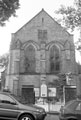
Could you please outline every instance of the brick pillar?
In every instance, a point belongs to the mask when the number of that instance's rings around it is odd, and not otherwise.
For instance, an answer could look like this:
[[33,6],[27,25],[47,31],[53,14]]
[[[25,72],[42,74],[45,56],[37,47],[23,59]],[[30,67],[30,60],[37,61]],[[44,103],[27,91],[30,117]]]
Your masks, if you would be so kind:
[[40,58],[40,66],[41,72],[40,70],[41,74],[45,74],[46,72],[46,54],[45,47],[45,43],[41,43]]
[[[40,73],[41,75],[40,75],[40,83],[41,83],[40,89],[41,88],[41,97],[46,97],[47,96],[47,85],[46,85],[46,50],[45,50],[45,43],[41,43],[41,50],[40,50]],[[44,89],[46,90],[44,91],[44,95],[42,94],[42,92]],[[46,86],[45,88],[42,87],[42,86]],[[43,95],[43,96],[42,95]]]
[[36,50],[36,72],[39,73],[40,73],[40,51],[38,50]]

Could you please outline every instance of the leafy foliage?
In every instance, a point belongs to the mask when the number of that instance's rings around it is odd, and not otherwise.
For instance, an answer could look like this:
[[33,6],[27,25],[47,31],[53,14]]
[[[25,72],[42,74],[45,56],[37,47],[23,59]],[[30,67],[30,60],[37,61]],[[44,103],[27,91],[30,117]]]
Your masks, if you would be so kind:
[[12,15],[15,16],[16,16],[16,11],[19,7],[20,5],[19,4],[19,0],[0,0],[0,24],[1,26],[5,25],[5,21],[9,19]]
[[79,38],[77,42],[75,44],[76,49],[79,51],[81,50],[81,39]]
[[81,0],[75,0],[74,3],[74,7],[70,6],[66,7],[62,5],[57,11],[54,12],[57,14],[58,14],[62,15],[62,19],[61,17],[60,21],[67,29],[70,28],[72,30],[74,30],[74,28],[79,26],[80,24],[81,26]]
[[9,54],[5,54],[1,56],[0,57],[0,64],[4,65],[2,66],[5,67],[3,66],[7,67],[9,62]]
[[54,87],[57,89],[57,98],[60,99],[60,97],[62,101],[63,97],[63,88],[66,84],[66,75],[64,74],[59,74],[58,77],[59,75],[59,79],[57,80],[53,80],[53,82],[51,82],[50,81],[49,86]]

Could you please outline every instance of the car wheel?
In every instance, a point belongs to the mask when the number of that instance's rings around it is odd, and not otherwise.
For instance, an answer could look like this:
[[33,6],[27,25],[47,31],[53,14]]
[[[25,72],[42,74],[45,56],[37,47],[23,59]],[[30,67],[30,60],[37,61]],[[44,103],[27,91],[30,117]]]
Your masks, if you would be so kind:
[[32,116],[27,114],[23,115],[18,119],[21,120],[33,120]]

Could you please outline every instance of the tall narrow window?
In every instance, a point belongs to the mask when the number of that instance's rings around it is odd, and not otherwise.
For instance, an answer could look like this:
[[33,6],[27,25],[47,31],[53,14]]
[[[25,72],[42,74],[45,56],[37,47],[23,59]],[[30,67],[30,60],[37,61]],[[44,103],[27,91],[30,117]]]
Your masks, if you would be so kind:
[[47,39],[47,30],[43,30],[43,39]]
[[35,72],[36,63],[35,56],[35,50],[33,46],[31,45],[30,45],[26,48],[25,55],[25,72],[27,73],[31,73]]
[[43,37],[43,35],[42,30],[38,30],[38,39],[42,39]]
[[50,50],[50,72],[52,73],[60,71],[60,59],[59,50],[57,46],[55,44]]

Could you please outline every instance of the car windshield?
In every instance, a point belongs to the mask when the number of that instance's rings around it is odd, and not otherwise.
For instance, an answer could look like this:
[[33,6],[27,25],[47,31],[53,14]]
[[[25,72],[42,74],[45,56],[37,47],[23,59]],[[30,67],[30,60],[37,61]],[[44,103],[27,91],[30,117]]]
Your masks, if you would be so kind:
[[27,104],[27,101],[20,96],[11,95],[17,100],[17,101],[23,104]]
[[74,103],[75,100],[73,100],[68,102],[64,105],[67,107],[71,105],[73,103]]
[[65,106],[67,108],[75,109],[75,108],[77,105],[79,101],[75,100],[73,100],[71,101],[66,103]]

